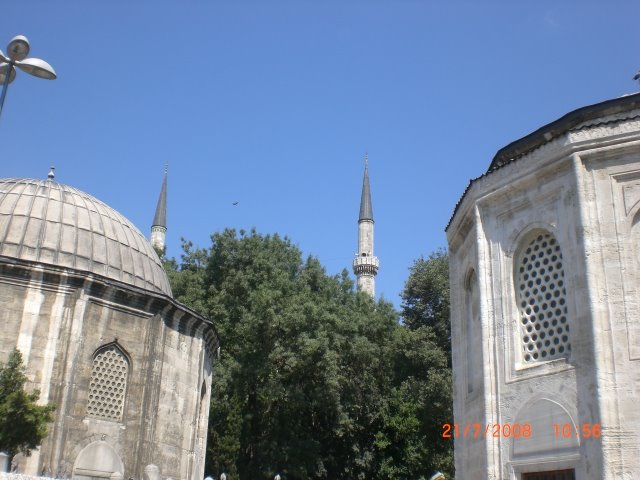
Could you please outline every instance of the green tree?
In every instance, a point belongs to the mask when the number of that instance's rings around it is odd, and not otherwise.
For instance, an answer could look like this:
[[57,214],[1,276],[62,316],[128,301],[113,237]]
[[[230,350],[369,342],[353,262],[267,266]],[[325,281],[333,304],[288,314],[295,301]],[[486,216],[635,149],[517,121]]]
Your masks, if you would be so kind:
[[426,258],[422,257],[415,261],[410,270],[410,274],[402,293],[402,315],[405,323],[409,328],[414,329],[424,326],[430,326],[436,334],[436,341],[440,348],[450,356],[451,352],[451,334],[449,313],[450,309],[449,280],[448,255],[445,250],[437,250]]
[[453,446],[449,439],[442,439],[442,425],[452,421],[452,394],[451,375],[446,354],[438,345],[436,335],[430,327],[422,327],[411,329],[404,327],[396,330],[393,340],[393,348],[395,357],[392,362],[394,369],[393,386],[387,394],[389,399],[388,409],[385,413],[385,426],[378,434],[379,445],[383,451],[383,463],[380,470],[380,478],[415,479],[428,479],[431,473],[437,470],[447,474],[447,478],[453,478]]
[[27,455],[40,444],[46,435],[48,425],[53,419],[53,412],[56,408],[52,405],[40,405],[36,403],[40,394],[38,390],[29,393],[25,391],[24,386],[27,380],[21,354],[17,348],[10,353],[7,363],[0,368],[0,450],[8,453],[11,458],[18,453]]
[[[438,440],[430,443],[431,451],[424,456],[432,459],[434,468],[447,474],[447,478],[453,478],[454,471],[453,462],[453,442],[441,438],[441,428],[444,423],[451,423],[453,419],[453,407],[451,368],[451,346],[450,301],[448,255],[445,250],[437,250],[426,258],[422,257],[416,260],[412,266],[402,294],[402,312],[403,322],[414,335],[421,340],[414,340],[410,343],[405,342],[405,351],[411,352],[411,358],[399,363],[412,371],[419,371],[423,370],[416,361],[421,359],[425,361],[424,355],[435,356],[428,363],[434,365],[445,358],[445,363],[439,365],[439,373],[433,375],[418,388],[427,388],[431,394],[426,397],[434,400],[430,407],[424,402],[422,408],[429,408],[431,412],[422,423],[423,427],[430,429],[428,436]],[[412,350],[411,345],[422,345]],[[437,394],[433,389],[439,390]]]
[[439,423],[450,416],[450,384],[445,353],[438,349],[433,332],[419,329],[413,331],[399,323],[398,315],[389,303],[372,301],[366,294],[356,292],[347,272],[329,277],[318,260],[312,257],[303,260],[300,250],[284,237],[226,230],[212,236],[212,245],[206,249],[194,248],[190,242],[184,242],[181,262],[166,262],[175,297],[213,319],[222,339],[222,353],[214,371],[207,450],[207,473],[227,472],[231,477],[249,480],[272,477],[278,471],[287,479],[387,479],[392,471],[397,479],[427,478],[431,471],[443,465]]

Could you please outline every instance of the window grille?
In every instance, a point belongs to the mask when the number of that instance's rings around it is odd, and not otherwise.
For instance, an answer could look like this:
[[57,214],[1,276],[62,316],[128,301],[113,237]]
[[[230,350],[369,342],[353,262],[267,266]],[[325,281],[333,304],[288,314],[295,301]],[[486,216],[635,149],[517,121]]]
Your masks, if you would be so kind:
[[516,273],[516,287],[520,316],[520,326],[524,363],[533,363],[568,356],[571,349],[567,311],[564,269],[561,248],[554,236],[546,232],[539,234],[524,247],[518,258]]
[[129,365],[127,358],[117,346],[112,344],[98,351],[94,357],[90,383],[87,410],[88,415],[105,419],[120,421],[122,417]]

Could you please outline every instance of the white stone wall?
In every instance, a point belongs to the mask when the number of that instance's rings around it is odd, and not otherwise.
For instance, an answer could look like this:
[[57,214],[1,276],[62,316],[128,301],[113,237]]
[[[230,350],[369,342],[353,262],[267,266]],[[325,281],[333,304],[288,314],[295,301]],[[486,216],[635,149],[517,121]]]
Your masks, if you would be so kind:
[[379,265],[377,257],[374,256],[374,222],[370,220],[361,220],[358,224],[358,252],[353,264],[357,279],[357,290],[365,292],[373,298],[375,295],[375,278]]
[[157,403],[157,412],[154,419],[156,425],[152,447],[163,452],[154,460],[166,477],[186,479],[204,479],[204,462],[212,373],[209,357],[204,352],[202,336],[188,336],[178,333],[177,324],[172,328],[167,329],[164,340],[163,353],[162,366]]
[[372,275],[365,274],[361,274],[357,276],[357,287],[358,291],[366,292],[368,294],[373,298],[375,295],[375,277]]
[[0,472],[0,480],[56,480],[51,477],[22,474],[16,473],[4,472]]
[[373,221],[363,220],[358,222],[358,254],[366,253],[368,257],[374,255],[374,225]]
[[[452,359],[455,375],[453,388],[454,394],[454,417],[457,424],[465,426],[478,423],[484,426],[491,415],[485,402],[485,377],[480,367],[485,364],[487,355],[488,329],[481,310],[476,231],[467,228],[464,233],[464,239],[457,251],[456,262],[450,262],[452,319],[458,319],[452,322],[452,344],[459,347],[452,350]],[[456,470],[461,472],[478,471],[486,471],[488,463],[489,441],[483,434],[476,437],[473,433],[465,438],[463,426],[463,434],[454,439]],[[454,259],[453,251],[449,258]]]
[[598,374],[595,379],[600,398],[599,412],[604,429],[602,445],[602,454],[611,478],[634,478],[640,471],[640,410],[638,403],[640,396],[640,325],[638,318],[640,303],[640,245],[638,233],[640,214],[640,135],[636,135],[634,142],[610,145],[579,153],[576,157],[577,170],[581,194],[584,199],[582,218],[585,233],[584,237],[586,264],[585,287],[590,295],[589,313],[592,318],[592,350],[596,353]]
[[160,250],[160,251],[164,251],[165,247],[166,233],[166,227],[158,226],[153,226],[151,230],[151,235],[150,242],[152,246]]

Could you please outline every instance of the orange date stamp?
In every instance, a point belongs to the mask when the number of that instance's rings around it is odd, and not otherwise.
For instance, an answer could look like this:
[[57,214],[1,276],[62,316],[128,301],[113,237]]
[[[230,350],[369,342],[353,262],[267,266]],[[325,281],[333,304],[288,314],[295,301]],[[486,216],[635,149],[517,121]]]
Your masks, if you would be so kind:
[[[496,438],[531,438],[534,434],[531,424],[525,423],[521,424],[519,423],[487,424],[473,423],[461,425],[456,423],[446,423],[442,425],[442,438],[449,439],[466,438],[474,438],[474,439],[491,437]],[[602,429],[599,423],[585,423],[581,425],[576,425],[567,423],[563,424],[557,424],[553,423],[553,433],[556,439],[573,437],[585,439],[592,438],[601,438],[602,434]]]
[[446,423],[442,425],[442,438],[485,438],[489,437],[502,438],[507,438],[511,437],[518,438],[530,438],[532,434],[531,424],[508,423],[498,424],[486,424],[474,423],[463,425]]

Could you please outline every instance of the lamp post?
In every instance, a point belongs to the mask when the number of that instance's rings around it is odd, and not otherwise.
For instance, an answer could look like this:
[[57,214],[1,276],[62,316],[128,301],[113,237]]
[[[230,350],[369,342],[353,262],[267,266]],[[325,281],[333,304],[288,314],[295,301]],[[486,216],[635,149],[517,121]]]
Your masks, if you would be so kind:
[[44,60],[36,58],[26,58],[29,52],[30,48],[28,39],[22,35],[18,35],[11,40],[7,48],[8,58],[0,49],[0,80],[3,85],[0,97],[0,115],[1,115],[8,86],[15,78],[16,74],[16,67],[29,74],[43,79],[52,80],[56,79],[56,74],[52,67]]

